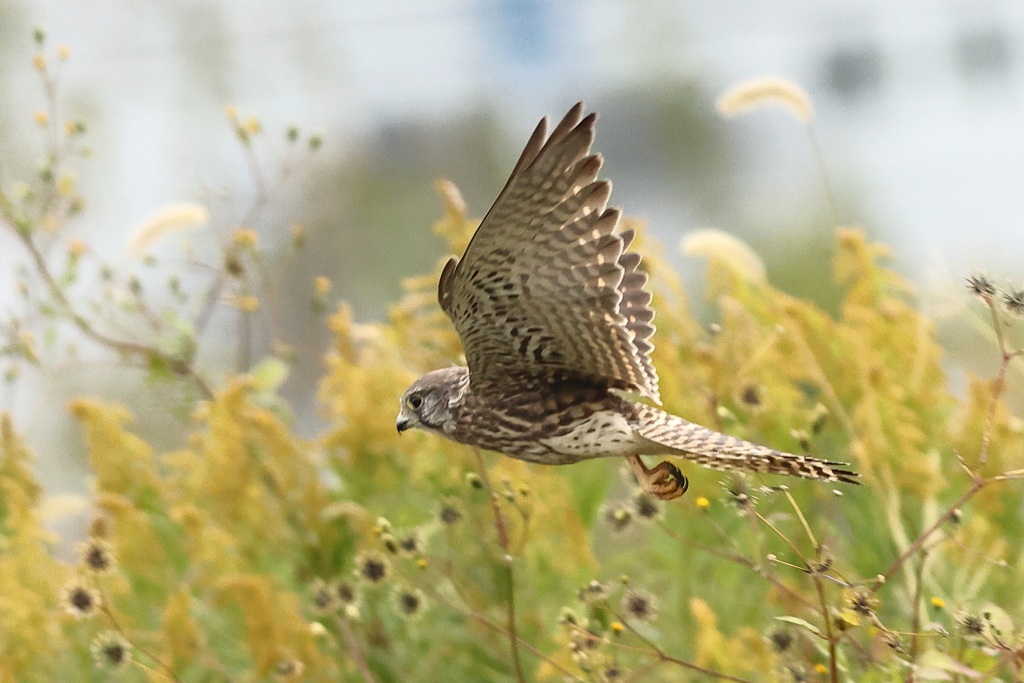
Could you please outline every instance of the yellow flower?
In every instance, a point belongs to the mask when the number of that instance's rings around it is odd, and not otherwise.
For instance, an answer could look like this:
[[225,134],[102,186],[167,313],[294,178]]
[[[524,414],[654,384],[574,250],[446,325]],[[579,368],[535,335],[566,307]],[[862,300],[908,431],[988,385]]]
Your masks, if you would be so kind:
[[821,663],[817,663],[814,668],[815,672],[819,674],[825,674],[828,670],[826,666]]
[[70,49],[68,45],[64,44],[57,45],[56,52],[57,56],[62,60],[67,60],[70,56]]
[[233,240],[236,245],[247,248],[256,248],[258,241],[258,234],[252,228],[237,228],[233,235]]
[[930,601],[932,606],[937,609],[941,609],[945,607],[945,602],[942,598],[937,596],[933,596]]
[[75,185],[75,177],[73,173],[69,172],[65,172],[60,175],[56,183],[56,189],[61,196],[68,197],[73,193]]
[[710,501],[705,497],[701,496],[696,499],[695,503],[697,507],[701,510],[706,510],[710,505]]
[[314,281],[314,285],[316,290],[319,295],[326,295],[332,288],[332,283],[329,278],[322,276],[317,276]]
[[224,109],[226,117],[232,122],[236,122],[238,118],[238,111],[236,107],[232,105],[227,105]]
[[45,57],[41,54],[36,54],[33,58],[33,66],[37,69],[41,71],[46,68],[46,61]]
[[262,125],[258,118],[250,116],[241,124],[241,128],[247,135],[255,135],[262,131]]
[[233,306],[244,312],[252,313],[259,309],[259,300],[254,296],[245,294],[243,295],[236,295],[228,297],[228,303]]
[[622,623],[615,621],[610,624],[610,627],[614,632],[619,633],[623,631],[625,627]]
[[75,257],[79,257],[85,253],[87,247],[84,241],[80,238],[74,238],[69,241],[68,248],[70,254]]
[[47,124],[48,120],[48,115],[45,111],[41,110],[37,110],[34,115],[34,119],[37,124],[43,126]]

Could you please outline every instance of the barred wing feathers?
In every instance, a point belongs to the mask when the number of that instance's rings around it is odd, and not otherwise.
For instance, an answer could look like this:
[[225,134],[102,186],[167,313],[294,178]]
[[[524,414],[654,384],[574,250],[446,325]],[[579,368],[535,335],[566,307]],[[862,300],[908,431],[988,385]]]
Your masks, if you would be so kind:
[[438,302],[452,320],[463,344],[473,386],[481,387],[519,377],[549,382],[578,382],[634,391],[660,402],[657,374],[650,360],[653,311],[650,294],[643,290],[647,276],[637,270],[640,255],[624,252],[633,234],[614,235],[621,211],[606,208],[612,184],[595,179],[604,160],[591,152],[596,114],[582,118],[582,103],[573,107],[545,141],[547,120],[540,121],[501,193],[479,227],[461,261],[453,257],[445,267],[438,286]]

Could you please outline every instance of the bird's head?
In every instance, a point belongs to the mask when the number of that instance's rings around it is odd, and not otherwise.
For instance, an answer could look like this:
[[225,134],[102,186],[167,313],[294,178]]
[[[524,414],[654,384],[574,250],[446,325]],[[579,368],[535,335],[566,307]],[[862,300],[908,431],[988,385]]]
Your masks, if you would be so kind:
[[450,367],[429,372],[413,383],[401,398],[400,411],[396,420],[396,426],[399,433],[415,428],[445,436],[444,424],[452,419],[452,406],[460,401],[468,384],[468,370],[464,367]]

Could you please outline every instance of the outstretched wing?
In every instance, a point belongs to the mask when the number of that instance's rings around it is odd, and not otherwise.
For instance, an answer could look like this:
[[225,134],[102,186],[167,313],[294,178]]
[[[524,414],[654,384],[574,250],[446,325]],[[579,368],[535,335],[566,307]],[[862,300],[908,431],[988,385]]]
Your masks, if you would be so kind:
[[648,277],[637,269],[640,255],[625,252],[633,233],[614,234],[621,211],[605,207],[612,188],[609,182],[595,180],[603,162],[600,155],[590,153],[596,113],[581,119],[582,102],[572,108],[546,140],[547,119],[541,121],[528,142],[509,179],[468,246],[462,260],[452,258],[445,267],[438,288],[438,302],[452,320],[461,339],[474,387],[504,381],[512,377],[526,377],[548,382],[577,382],[634,391],[659,401],[658,378],[650,359],[653,311],[650,306],[651,295],[642,289]]

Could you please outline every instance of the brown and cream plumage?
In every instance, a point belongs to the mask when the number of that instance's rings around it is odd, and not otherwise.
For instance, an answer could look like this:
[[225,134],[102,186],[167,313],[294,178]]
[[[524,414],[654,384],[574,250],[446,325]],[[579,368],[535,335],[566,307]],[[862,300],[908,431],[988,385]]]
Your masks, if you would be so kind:
[[606,207],[612,184],[597,178],[603,159],[591,151],[596,113],[582,118],[582,102],[568,112],[548,137],[546,118],[537,126],[505,186],[478,229],[461,260],[452,258],[441,273],[437,298],[462,339],[468,367],[450,367],[428,373],[415,382],[402,398],[397,429],[419,428],[453,440],[541,464],[568,464],[596,457],[625,456],[644,489],[667,500],[684,494],[688,482],[675,465],[666,461],[649,470],[639,456],[672,453],[710,468],[785,474],[814,479],[855,483],[856,474],[837,463],[777,451],[702,427],[648,405],[628,400],[620,392],[635,392],[660,404],[657,374],[650,359],[653,312],[638,254],[626,251],[634,234],[615,232],[621,211]]

